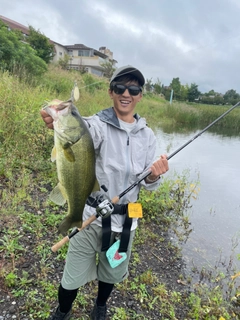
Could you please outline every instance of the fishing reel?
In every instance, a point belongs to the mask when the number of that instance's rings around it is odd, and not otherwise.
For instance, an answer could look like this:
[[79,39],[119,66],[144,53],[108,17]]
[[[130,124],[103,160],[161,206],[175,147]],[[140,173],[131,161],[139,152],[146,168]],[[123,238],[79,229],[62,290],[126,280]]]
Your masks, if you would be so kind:
[[97,199],[98,204],[96,208],[97,215],[95,216],[105,218],[109,216],[114,210],[114,207],[110,199],[105,195],[102,194],[98,196],[97,197],[96,201]]

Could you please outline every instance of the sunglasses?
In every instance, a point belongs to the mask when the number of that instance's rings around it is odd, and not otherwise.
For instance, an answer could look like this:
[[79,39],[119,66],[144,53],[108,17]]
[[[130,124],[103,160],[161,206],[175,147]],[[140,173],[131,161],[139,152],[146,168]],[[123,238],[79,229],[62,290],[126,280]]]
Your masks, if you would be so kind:
[[142,93],[142,88],[138,86],[134,85],[126,86],[127,85],[118,84],[114,84],[112,88],[115,94],[123,94],[127,88],[128,90],[130,95],[135,96],[137,96],[141,91]]

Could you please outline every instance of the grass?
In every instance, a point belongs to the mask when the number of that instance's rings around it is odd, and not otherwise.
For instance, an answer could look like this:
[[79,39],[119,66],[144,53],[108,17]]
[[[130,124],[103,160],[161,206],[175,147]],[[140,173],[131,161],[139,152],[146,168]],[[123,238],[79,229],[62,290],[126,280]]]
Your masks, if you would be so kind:
[[[24,298],[25,306],[22,315],[28,313],[31,319],[46,319],[57,295],[56,288],[59,280],[56,276],[52,277],[52,256],[48,248],[56,241],[55,230],[56,226],[62,219],[64,208],[60,209],[48,201],[48,194],[57,181],[55,164],[49,162],[53,139],[53,132],[45,127],[38,113],[43,103],[56,97],[63,100],[69,99],[74,80],[78,82],[81,97],[77,104],[82,115],[88,116],[112,104],[106,93],[108,86],[107,81],[87,74],[81,75],[75,72],[67,72],[51,66],[44,78],[25,83],[9,73],[0,73],[0,170],[1,228],[0,253],[1,257],[0,279],[8,293],[17,298]],[[132,277],[117,287],[123,296],[127,291],[141,306],[143,313],[139,314],[121,306],[112,307],[113,319],[147,319],[146,310],[160,310],[165,319],[176,319],[176,313],[179,308],[188,308],[188,319],[239,319],[234,307],[238,306],[240,293],[233,280],[229,280],[228,275],[220,274],[211,275],[208,284],[199,283],[197,287],[191,285],[191,280],[179,275],[179,280],[191,287],[191,294],[168,287],[155,274],[151,269],[139,270],[141,259],[139,249],[157,241],[165,243],[168,230],[174,232],[179,242],[184,241],[191,230],[186,210],[197,193],[197,183],[188,181],[187,172],[170,180],[164,180],[160,189],[154,192],[141,191],[140,198],[145,214],[136,235],[131,265]],[[166,101],[155,96],[145,95],[137,107],[137,112],[146,117],[149,124],[154,128],[160,124],[167,131],[169,127],[181,130],[190,130],[194,128],[203,128],[227,110],[230,106],[210,106],[175,102],[171,105]],[[239,136],[240,110],[235,109],[211,129],[225,133],[229,130]],[[83,288],[79,293],[76,303],[84,312],[93,299],[95,289],[90,286],[89,291]],[[37,272],[32,274],[22,268],[27,256],[31,263],[30,250],[38,262],[33,268]],[[168,240],[166,247],[173,255],[173,260],[181,257],[180,247]],[[53,260],[62,267],[66,254],[67,246],[64,246]],[[150,247],[153,256],[158,259],[153,247]],[[203,277],[207,277],[206,273],[199,272]],[[157,232],[151,225],[157,226]],[[29,242],[26,248],[26,236]]]
[[[148,122],[151,123],[151,127],[160,126],[167,132],[169,128],[176,131],[189,131],[195,129],[203,129],[219,117],[228,110],[229,110],[231,106],[226,106],[204,105],[199,104],[174,102],[172,104],[160,98],[152,100],[147,96],[137,107],[137,111],[142,115],[146,115]],[[240,107],[238,107],[217,122],[210,130],[210,131],[225,135],[229,134],[234,135],[239,135],[240,129]]]

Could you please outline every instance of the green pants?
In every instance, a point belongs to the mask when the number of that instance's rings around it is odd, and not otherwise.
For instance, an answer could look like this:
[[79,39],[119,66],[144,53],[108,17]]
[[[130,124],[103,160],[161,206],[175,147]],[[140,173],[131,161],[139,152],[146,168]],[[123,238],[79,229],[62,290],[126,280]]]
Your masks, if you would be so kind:
[[[120,265],[112,269],[106,257],[106,252],[101,252],[102,240],[102,228],[94,224],[91,224],[71,238],[69,246],[63,275],[61,283],[64,288],[70,290],[76,289],[90,281],[97,279],[107,283],[118,283],[124,280],[128,275],[128,267],[133,239],[135,234],[135,230],[131,231],[130,236],[127,254],[127,259],[123,261]],[[111,240],[111,244],[114,243],[115,237],[119,234],[112,231]],[[98,255],[98,261],[96,261],[97,253]]]

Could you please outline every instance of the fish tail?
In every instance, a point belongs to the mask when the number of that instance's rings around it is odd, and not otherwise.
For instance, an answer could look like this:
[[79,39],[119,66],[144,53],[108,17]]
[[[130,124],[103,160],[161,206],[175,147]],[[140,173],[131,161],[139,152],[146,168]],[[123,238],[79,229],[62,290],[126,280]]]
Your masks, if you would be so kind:
[[81,228],[82,224],[82,221],[76,221],[78,222],[74,221],[74,223],[71,218],[72,217],[65,217],[61,223],[58,228],[59,232],[64,236],[66,236],[67,233],[70,228],[75,227]]

